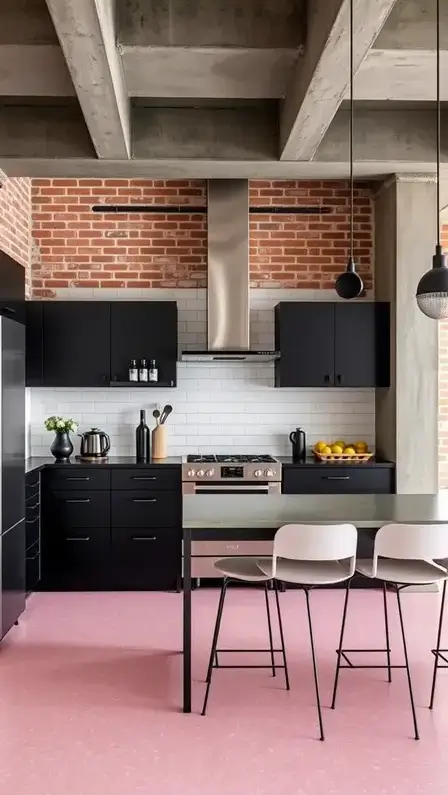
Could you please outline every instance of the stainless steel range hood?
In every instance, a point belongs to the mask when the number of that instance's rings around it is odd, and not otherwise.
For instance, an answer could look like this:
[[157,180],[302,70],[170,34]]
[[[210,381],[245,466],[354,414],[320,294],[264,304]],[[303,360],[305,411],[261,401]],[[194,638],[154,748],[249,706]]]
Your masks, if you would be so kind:
[[247,180],[222,180],[208,181],[208,278],[207,301],[207,349],[199,351],[182,351],[182,361],[210,362],[217,361],[247,362],[254,361],[269,361],[279,357],[275,351],[251,350],[249,340],[249,186]]

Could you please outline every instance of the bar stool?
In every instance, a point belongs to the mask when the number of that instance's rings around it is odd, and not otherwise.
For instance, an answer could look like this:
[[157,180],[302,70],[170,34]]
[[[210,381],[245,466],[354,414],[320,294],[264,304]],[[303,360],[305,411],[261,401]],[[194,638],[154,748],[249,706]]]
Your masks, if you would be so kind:
[[[439,617],[437,636],[436,644],[436,648],[431,650],[434,657],[434,664],[429,708],[433,710],[434,704],[437,675],[439,668],[445,669],[448,668],[448,649],[444,648],[440,648],[442,631],[443,625],[446,596],[448,573],[447,569],[443,586],[441,603]],[[448,569],[448,564],[448,560],[440,561],[437,562]]]
[[[382,581],[385,609],[386,649],[343,649],[343,642],[349,594],[349,582],[346,591],[339,645],[337,651],[337,662],[331,707],[335,708],[340,669],[373,668],[383,668],[388,670],[388,681],[391,682],[391,669],[396,668],[406,669],[413,720],[415,740],[419,740],[419,735],[412,684],[400,595],[401,590],[410,585],[432,584],[446,580],[447,570],[436,562],[448,558],[448,529],[442,525],[423,525],[391,524],[380,527],[375,538],[373,560],[357,560],[356,571],[364,576]],[[386,583],[395,587],[402,638],[405,665],[391,665],[387,609]],[[387,665],[359,665],[352,663],[347,655],[357,652],[387,652]]]
[[[352,576],[355,570],[355,561],[357,541],[357,531],[353,525],[305,525],[291,524],[282,526],[276,533],[272,558],[260,558],[256,560],[245,558],[220,560],[215,563],[216,568],[227,577],[235,578],[235,569],[238,569],[239,579],[250,581],[274,581],[277,609],[284,666],[285,672],[286,686],[289,690],[289,680],[286,660],[284,639],[280,607],[278,596],[278,582],[285,582],[297,585],[305,591],[307,611],[320,732],[320,739],[324,740],[324,735],[315,650],[309,599],[309,592],[313,587],[330,585],[345,581]],[[204,715],[211,681],[211,674],[214,664],[225,592],[224,582],[214,633],[207,677],[207,687],[202,714]],[[254,570],[254,562],[259,574]]]

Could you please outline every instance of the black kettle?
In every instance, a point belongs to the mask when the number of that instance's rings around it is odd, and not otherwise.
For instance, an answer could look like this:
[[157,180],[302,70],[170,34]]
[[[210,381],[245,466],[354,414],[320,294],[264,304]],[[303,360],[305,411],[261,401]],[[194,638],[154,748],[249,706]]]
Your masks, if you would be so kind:
[[292,454],[293,460],[298,461],[304,461],[306,458],[306,435],[303,429],[300,427],[290,433],[289,438],[292,444]]

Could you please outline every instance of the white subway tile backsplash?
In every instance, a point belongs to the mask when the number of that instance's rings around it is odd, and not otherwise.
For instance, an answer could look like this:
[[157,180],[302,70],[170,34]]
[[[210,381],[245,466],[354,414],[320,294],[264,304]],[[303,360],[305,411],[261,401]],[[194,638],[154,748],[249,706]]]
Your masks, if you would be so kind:
[[[289,432],[298,425],[305,427],[309,445],[323,437],[363,438],[373,447],[375,429],[374,390],[304,389],[274,389],[274,364],[262,363],[237,364],[180,362],[178,366],[178,389],[30,389],[27,400],[29,454],[47,455],[53,436],[44,430],[43,419],[54,413],[71,416],[79,422],[81,431],[96,425],[110,434],[112,444],[111,455],[133,455],[135,428],[139,420],[139,409],[144,408],[152,425],[152,410],[170,402],[175,409],[167,424],[170,454],[179,455],[190,452],[223,452],[287,454],[290,449]],[[57,292],[60,299],[177,300],[179,313],[179,348],[206,348],[206,290],[115,290],[113,296],[103,290],[64,289]],[[251,347],[256,348],[274,348],[274,324],[273,307],[280,300],[335,300],[334,291],[255,289],[251,291]]]

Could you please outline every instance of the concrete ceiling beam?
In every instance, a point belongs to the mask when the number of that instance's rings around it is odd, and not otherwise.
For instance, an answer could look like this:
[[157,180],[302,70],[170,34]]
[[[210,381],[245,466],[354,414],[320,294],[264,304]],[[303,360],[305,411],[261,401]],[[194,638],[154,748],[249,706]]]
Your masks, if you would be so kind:
[[[280,156],[282,160],[308,160],[313,157],[346,93],[349,82],[349,50],[350,46],[349,25],[349,0],[315,0],[310,6],[306,51],[297,64],[284,101],[280,122]],[[370,49],[393,7],[396,0],[356,0],[354,18],[354,67],[356,72]]]
[[[389,101],[435,101],[436,89],[436,51],[418,50],[382,50],[374,48],[368,53],[357,74],[355,82],[355,94],[356,100]],[[448,74],[448,49],[441,52],[441,74]],[[441,79],[441,95],[442,101],[448,101],[448,81]]]
[[[436,40],[436,0],[397,0],[373,47],[381,49],[430,50],[435,48]],[[443,49],[448,49],[448,0],[441,0],[440,5],[441,29],[441,45]]]
[[66,97],[75,96],[75,90],[59,44],[51,45],[30,45],[0,44],[0,95],[4,96],[45,97]]
[[26,106],[0,106],[0,151],[3,158],[70,158],[83,158],[96,157],[83,117],[78,108]]
[[101,158],[129,158],[131,145],[130,105],[122,70],[122,65],[115,41],[115,0],[46,0],[73,82],[97,155]]
[[126,85],[131,96],[159,98],[279,98],[285,95],[290,71],[298,57],[298,49],[271,49],[216,47],[203,48],[197,47],[142,47],[119,45],[125,74]]

